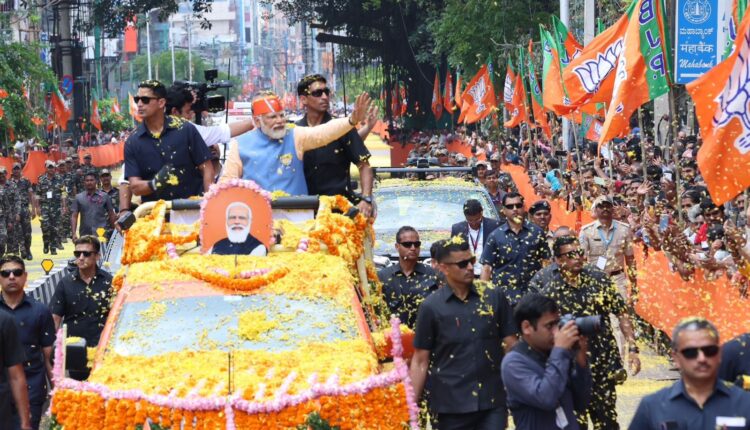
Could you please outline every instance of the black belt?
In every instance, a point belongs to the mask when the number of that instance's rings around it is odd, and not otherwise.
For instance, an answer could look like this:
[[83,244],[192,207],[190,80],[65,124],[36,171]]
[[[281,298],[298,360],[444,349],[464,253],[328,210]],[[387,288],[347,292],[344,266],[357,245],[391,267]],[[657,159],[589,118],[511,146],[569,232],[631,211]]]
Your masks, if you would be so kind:
[[609,273],[609,276],[616,276],[624,273],[624,270],[620,269],[622,270],[617,270]]

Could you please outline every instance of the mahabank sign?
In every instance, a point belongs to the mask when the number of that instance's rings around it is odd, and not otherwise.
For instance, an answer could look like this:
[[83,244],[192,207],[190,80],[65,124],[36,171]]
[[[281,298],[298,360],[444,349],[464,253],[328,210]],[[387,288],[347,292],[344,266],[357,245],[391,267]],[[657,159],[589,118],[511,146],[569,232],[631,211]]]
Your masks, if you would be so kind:
[[676,20],[674,56],[675,76],[675,82],[679,84],[686,84],[697,78],[720,62],[723,57],[730,35],[736,27],[731,18],[732,12],[732,5],[731,0],[676,0]]

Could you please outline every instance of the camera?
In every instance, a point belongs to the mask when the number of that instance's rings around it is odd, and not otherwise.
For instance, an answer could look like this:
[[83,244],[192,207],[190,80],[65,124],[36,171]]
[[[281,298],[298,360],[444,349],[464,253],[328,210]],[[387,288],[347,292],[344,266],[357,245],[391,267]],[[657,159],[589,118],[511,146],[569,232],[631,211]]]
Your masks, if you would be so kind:
[[560,318],[559,327],[561,328],[570,321],[574,321],[574,322],[578,329],[580,334],[584,336],[590,336],[597,333],[601,330],[601,315],[576,317],[571,314],[565,314]]
[[202,113],[206,111],[213,113],[219,112],[226,109],[226,100],[224,96],[220,94],[207,95],[208,92],[215,91],[222,88],[230,88],[234,85],[228,81],[220,81],[216,82],[218,75],[217,69],[209,69],[204,71],[204,76],[205,82],[198,82],[182,80],[174,80],[174,87],[185,88],[194,91],[196,95],[196,99],[191,108],[195,114],[195,124],[201,125]]

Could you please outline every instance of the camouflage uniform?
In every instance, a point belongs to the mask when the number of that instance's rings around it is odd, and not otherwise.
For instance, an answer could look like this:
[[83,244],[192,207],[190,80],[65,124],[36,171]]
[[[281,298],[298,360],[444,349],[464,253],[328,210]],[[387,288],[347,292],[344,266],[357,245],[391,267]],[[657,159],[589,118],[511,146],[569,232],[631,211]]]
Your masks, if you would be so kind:
[[[84,164],[79,167],[83,170],[83,175],[81,179],[82,182],[86,174],[93,173],[97,176],[97,182],[100,175],[100,169],[92,165],[88,166]],[[83,189],[84,188],[79,189],[82,191]]]
[[10,181],[0,185],[0,255],[16,252],[9,242],[9,233],[13,232],[17,226],[15,218],[19,214],[20,210],[19,202],[17,196],[17,191],[14,185]]
[[[66,204],[68,209],[72,208],[72,203],[77,193],[83,190],[83,185],[77,185],[77,178],[75,172],[70,171],[60,175],[67,194]],[[69,220],[64,219],[61,227],[61,231],[60,235],[63,240],[72,237],[71,226]]]
[[62,249],[61,240],[61,225],[70,224],[70,222],[63,219],[62,214],[63,198],[67,199],[67,195],[63,196],[65,193],[65,187],[63,179],[57,174],[50,178],[47,174],[40,176],[36,191],[41,211],[41,223],[45,253],[49,250],[56,255],[55,247]]
[[31,200],[30,202],[29,192],[34,190],[30,181],[23,177],[17,179],[11,178],[10,181],[15,186],[19,202],[20,210],[20,221],[13,230],[10,242],[13,249],[18,249],[24,257],[30,256],[30,250],[32,234],[31,223],[32,213],[30,209]]

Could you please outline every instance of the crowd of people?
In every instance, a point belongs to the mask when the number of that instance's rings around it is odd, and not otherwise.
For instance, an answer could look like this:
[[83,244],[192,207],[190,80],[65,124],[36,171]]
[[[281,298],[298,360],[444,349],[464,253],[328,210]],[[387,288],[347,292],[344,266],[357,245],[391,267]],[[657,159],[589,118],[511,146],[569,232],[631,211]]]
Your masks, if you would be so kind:
[[[539,138],[523,139],[508,135],[487,136],[458,127],[455,131],[396,133],[392,145],[415,144],[409,160],[424,158],[436,166],[475,166],[476,178],[486,189],[500,217],[493,219],[477,199],[464,202],[464,219],[456,219],[449,236],[430,244],[430,263],[420,262],[420,232],[405,224],[394,237],[400,260],[379,272],[386,305],[416,332],[410,374],[416,396],[426,404],[433,429],[473,429],[506,428],[509,410],[518,429],[587,429],[589,418],[596,429],[619,429],[616,407],[616,386],[641,369],[639,341],[657,339],[653,329],[632,308],[639,298],[635,248],[665,252],[674,270],[687,279],[699,272],[708,280],[726,277],[744,300],[750,273],[750,249],[742,229],[746,224],[745,195],[721,207],[712,202],[695,162],[701,138],[680,132],[669,151],[635,129],[627,139],[611,143],[604,154],[596,145],[583,141],[562,149]],[[35,188],[20,175],[21,165],[14,165],[10,180],[0,168],[0,242],[8,246],[1,261],[0,352],[16,408],[10,410],[10,396],[0,388],[0,418],[11,412],[18,428],[36,428],[46,394],[54,330],[64,322],[91,347],[97,344],[112,299],[111,276],[95,265],[100,254],[99,229],[112,233],[119,215],[134,208],[134,195],[142,202],[202,195],[211,184],[238,178],[254,181],[266,189],[294,194],[345,195],[367,217],[377,217],[370,154],[363,142],[378,117],[368,95],[358,96],[349,117],[335,118],[330,114],[330,89],[324,76],[312,75],[302,79],[296,90],[306,115],[294,126],[289,125],[280,99],[274,93],[260,93],[252,99],[253,120],[210,128],[190,123],[195,94],[183,88],[168,88],[154,80],[142,82],[134,99],[143,122],[126,138],[123,176],[114,188],[110,171],[91,166],[91,156],[50,161]],[[750,394],[722,383],[750,374],[748,341],[732,340],[721,355],[717,328],[704,319],[680,322],[671,337],[671,358],[683,376],[674,386],[643,399],[631,425],[632,429],[707,428],[694,422],[717,422],[723,417],[750,420]],[[29,219],[40,215],[45,253],[55,254],[67,239],[74,240],[76,268],[57,285],[50,310],[22,293],[27,277],[23,258],[31,259]],[[563,201],[570,212],[591,213],[596,221],[583,225],[551,226],[553,201]],[[539,199],[527,202],[503,167],[511,164],[524,167]],[[350,166],[360,170],[360,192],[351,189]],[[217,146],[231,141],[223,163]],[[3,311],[16,318],[12,325]]]
[[[415,356],[410,370],[416,393],[425,401],[434,428],[503,428],[508,405],[517,428],[588,428],[589,418],[596,429],[619,429],[616,408],[616,386],[628,378],[625,363],[635,375],[641,368],[638,340],[654,346],[662,337],[635,313],[633,306],[639,298],[635,248],[666,253],[673,269],[685,279],[701,274],[707,282],[724,276],[737,288],[737,300],[746,298],[749,243],[745,239],[746,212],[744,194],[723,207],[714,205],[695,164],[701,138],[680,132],[668,156],[647,136],[642,145],[638,129],[622,142],[613,142],[604,158],[595,144],[571,145],[568,151],[555,150],[553,145],[501,136],[494,141],[468,134],[460,128],[451,133],[413,133],[406,139],[415,146],[408,158],[434,158],[438,166],[475,166],[478,181],[484,185],[499,211],[499,219],[487,219],[478,200],[465,202],[464,218],[452,226],[451,235],[431,244],[432,267],[418,261],[421,243],[418,231],[405,224],[395,236],[399,262],[379,272],[388,309],[415,330]],[[741,337],[731,341],[723,360],[744,365],[720,368],[718,332],[709,321],[693,320],[680,324],[672,335],[671,361],[682,373],[682,380],[668,391],[644,399],[630,428],[702,428],[722,413],[748,420],[750,396],[725,387],[719,380],[734,382],[748,371],[747,341]],[[561,225],[551,230],[552,204],[557,199],[571,212],[590,213],[595,221],[585,225]],[[524,167],[540,200],[527,203],[503,169],[508,163]],[[598,316],[596,335],[576,330],[566,316]],[[706,402],[715,388],[727,395],[721,406],[708,407]],[[671,395],[676,405],[665,405],[663,399]],[[689,401],[677,405],[679,394]]]

